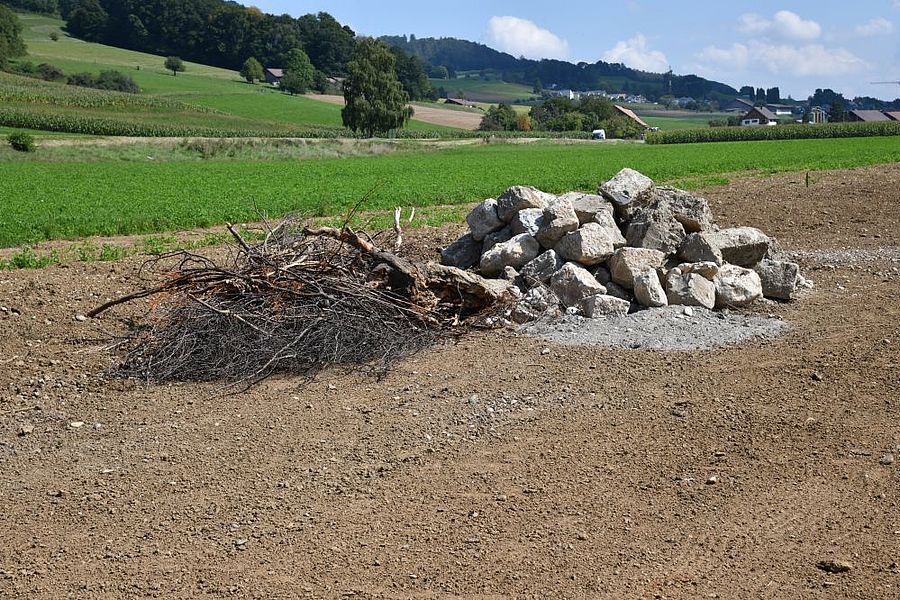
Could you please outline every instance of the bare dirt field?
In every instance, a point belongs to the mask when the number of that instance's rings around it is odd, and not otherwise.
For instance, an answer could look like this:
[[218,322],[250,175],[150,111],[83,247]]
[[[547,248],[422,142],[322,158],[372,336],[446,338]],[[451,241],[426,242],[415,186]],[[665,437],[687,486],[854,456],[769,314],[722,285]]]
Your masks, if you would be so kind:
[[[510,332],[478,333],[412,357],[383,379],[332,372],[309,383],[286,377],[270,380],[246,393],[222,396],[215,385],[149,386],[102,376],[114,360],[96,341],[122,329],[122,319],[141,315],[141,306],[120,307],[95,322],[73,318],[107,299],[146,285],[135,275],[140,259],[0,274],[0,598],[599,598],[898,598],[900,588],[900,165],[814,174],[808,189],[801,173],[749,178],[705,192],[721,225],[756,225],[800,255],[803,273],[817,284],[814,293],[793,304],[765,304],[758,310],[780,316],[792,327],[784,337],[714,351],[668,352],[554,345]],[[410,232],[409,250],[421,255],[457,235],[458,227]],[[846,561],[850,571],[832,574],[816,567],[820,561]]]
[[[476,130],[480,125],[483,115],[479,113],[414,105],[414,119],[427,123],[469,130]],[[345,102],[343,96],[330,95],[308,94],[308,98],[343,106]]]

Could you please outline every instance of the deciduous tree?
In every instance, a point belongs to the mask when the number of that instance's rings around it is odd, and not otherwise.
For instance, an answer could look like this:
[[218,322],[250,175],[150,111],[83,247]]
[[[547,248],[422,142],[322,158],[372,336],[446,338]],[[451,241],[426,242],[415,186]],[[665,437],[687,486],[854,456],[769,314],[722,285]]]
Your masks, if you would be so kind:
[[343,84],[343,88],[346,105],[342,111],[343,124],[355,131],[360,131],[370,137],[401,127],[413,115],[413,108],[407,105],[409,98],[395,75],[395,57],[384,43],[367,38],[358,42],[357,46],[348,65],[348,75]]
[[0,5],[0,67],[5,67],[8,59],[24,55],[26,52],[26,48],[21,36],[22,28],[17,16],[6,6]]
[[181,58],[174,56],[168,56],[164,64],[165,68],[173,72],[173,76],[177,76],[177,73],[185,71],[185,66]]
[[263,79],[264,75],[263,68],[260,62],[253,57],[249,57],[244,63],[240,72],[241,76],[250,83]]

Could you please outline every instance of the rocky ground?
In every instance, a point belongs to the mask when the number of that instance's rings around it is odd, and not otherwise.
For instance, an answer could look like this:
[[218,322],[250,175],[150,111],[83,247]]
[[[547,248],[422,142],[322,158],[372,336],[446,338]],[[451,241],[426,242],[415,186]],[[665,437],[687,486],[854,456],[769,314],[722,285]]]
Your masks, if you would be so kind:
[[[105,299],[143,286],[136,273],[139,259],[0,274],[0,598],[240,597],[257,598],[735,597],[896,598],[900,593],[900,218],[900,165],[814,174],[807,189],[803,173],[748,178],[704,192],[720,225],[753,225],[778,238],[817,287],[797,303],[762,305],[790,328],[783,335],[714,350],[670,352],[558,344],[512,332],[485,332],[445,344],[406,361],[382,380],[333,372],[309,382],[281,377],[242,394],[222,395],[218,385],[149,386],[102,377],[113,359],[97,341],[121,329],[121,319],[140,315],[140,306],[118,308],[97,322],[74,319]],[[460,227],[411,234],[410,249],[421,254],[458,237]]]

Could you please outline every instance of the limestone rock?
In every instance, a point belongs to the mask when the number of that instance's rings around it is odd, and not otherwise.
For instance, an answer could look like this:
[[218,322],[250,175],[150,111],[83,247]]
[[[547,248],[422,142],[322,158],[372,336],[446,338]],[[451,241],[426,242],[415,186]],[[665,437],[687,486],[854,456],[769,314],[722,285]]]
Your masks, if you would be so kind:
[[720,268],[719,265],[714,262],[697,262],[695,263],[682,263],[676,266],[683,273],[692,273],[697,274],[711,281],[713,281]]
[[722,254],[717,241],[713,234],[709,233],[692,233],[686,237],[677,253],[680,259],[690,263],[710,262],[720,265],[724,262]]
[[648,269],[637,275],[634,279],[634,292],[636,300],[643,306],[652,307],[664,307],[668,305],[667,297],[664,289],[661,283],[656,269]]
[[570,201],[575,211],[581,225],[595,221],[598,214],[607,214],[611,219],[614,214],[614,207],[607,199],[599,195],[579,193],[580,192],[570,192],[560,197],[561,200],[566,199]]
[[559,300],[555,294],[547,288],[542,286],[538,286],[525,293],[511,313],[511,319],[515,322],[520,324],[535,320],[543,316],[555,316],[559,314]]
[[541,225],[536,236],[535,236],[544,248],[554,248],[557,242],[566,234],[578,229],[579,223],[578,218],[569,200],[559,200],[544,209]]
[[758,229],[751,227],[739,227],[721,230],[711,235],[721,251],[723,260],[732,264],[745,267],[751,267],[759,262],[765,257],[771,242],[770,238]]
[[484,239],[482,247],[482,254],[490,250],[499,243],[509,241],[513,235],[510,227],[508,226],[487,235]]
[[614,250],[613,241],[610,237],[608,230],[597,223],[588,223],[582,227],[563,236],[557,243],[555,249],[557,253],[563,260],[574,261],[587,266],[597,265],[603,262],[613,254]]
[[622,209],[639,200],[640,196],[652,189],[653,183],[651,179],[632,169],[625,168],[611,179],[599,187],[598,193],[610,200],[616,207],[617,213]]
[[479,263],[482,252],[482,243],[474,240],[472,233],[467,233],[441,251],[441,264],[456,267],[465,270]]
[[725,264],[721,268],[714,281],[716,292],[716,308],[745,306],[763,297],[762,285],[760,276],[753,270],[730,264]]
[[617,249],[626,245],[626,240],[618,226],[611,212],[604,211],[597,213],[593,222],[600,225],[606,231],[612,242],[615,249]]
[[713,217],[707,201],[686,191],[671,187],[654,187],[649,194],[649,203],[659,202],[664,199],[666,204],[670,207],[675,219],[683,226],[686,232],[691,233],[711,230],[713,223]]
[[488,234],[503,228],[505,224],[498,216],[497,211],[497,201],[493,199],[487,199],[477,206],[467,215],[466,219],[473,237],[477,241],[483,241]]
[[506,223],[510,223],[519,211],[530,208],[544,209],[556,197],[529,186],[514,186],[507,189],[497,200],[497,205],[498,217]]
[[764,297],[782,300],[791,300],[796,292],[800,278],[799,265],[793,262],[770,260],[763,260],[754,267],[754,271],[760,276]]
[[520,274],[525,285],[531,287],[540,284],[548,284],[553,274],[557,272],[563,266],[563,262],[554,250],[547,250],[525,265],[521,270]]
[[480,268],[482,274],[488,277],[494,277],[502,273],[505,267],[509,266],[519,269],[538,256],[541,248],[536,239],[528,234],[520,234],[505,242],[499,243],[481,257]]
[[635,247],[655,249],[667,254],[674,254],[681,246],[686,234],[683,226],[676,219],[666,201],[649,205],[637,211],[628,226],[626,235],[627,245]]
[[715,307],[716,291],[715,284],[709,279],[696,272],[682,272],[680,268],[676,268],[669,271],[666,280],[666,291],[668,303],[672,305],[700,306],[710,309]]
[[518,212],[512,220],[510,224],[513,236],[523,233],[528,233],[534,237],[540,228],[540,226],[543,221],[543,208],[526,208]]
[[611,316],[623,316],[627,315],[630,308],[630,302],[609,295],[597,294],[582,299],[578,305],[579,310],[585,317],[592,318]]
[[597,294],[603,294],[607,291],[587,270],[573,263],[567,263],[552,276],[550,288],[556,295],[564,307],[570,307],[577,306],[582,299]]
[[664,253],[653,249],[624,247],[617,250],[609,260],[609,266],[612,278],[614,282],[628,289],[633,289],[635,276],[649,269],[654,269],[662,265],[665,258]]

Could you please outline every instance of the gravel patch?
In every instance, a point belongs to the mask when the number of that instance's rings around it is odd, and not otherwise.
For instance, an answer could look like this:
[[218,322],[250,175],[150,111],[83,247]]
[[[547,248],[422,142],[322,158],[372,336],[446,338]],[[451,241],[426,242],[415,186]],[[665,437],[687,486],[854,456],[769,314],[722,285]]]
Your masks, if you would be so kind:
[[792,260],[801,260],[830,265],[859,265],[879,261],[900,262],[900,247],[889,246],[876,248],[854,248],[792,251],[788,253]]
[[679,351],[707,350],[760,338],[772,338],[785,334],[790,327],[778,318],[735,313],[728,311],[715,312],[695,306],[688,310],[681,305],[649,310],[642,310],[623,317],[614,317],[589,319],[574,315],[567,315],[556,320],[531,323],[520,328],[520,332],[564,345],[596,345],[616,348]]

